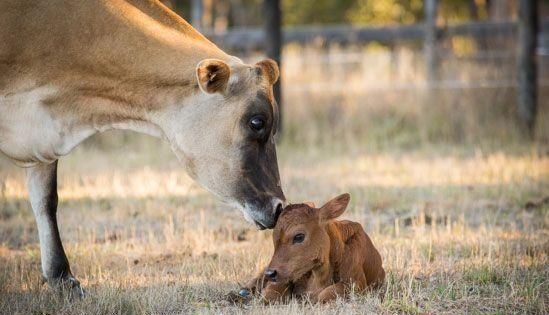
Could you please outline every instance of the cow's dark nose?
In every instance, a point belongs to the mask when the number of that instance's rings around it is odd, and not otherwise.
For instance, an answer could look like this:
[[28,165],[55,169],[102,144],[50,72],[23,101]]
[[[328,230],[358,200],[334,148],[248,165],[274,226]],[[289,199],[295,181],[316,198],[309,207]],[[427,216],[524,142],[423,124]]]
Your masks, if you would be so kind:
[[278,203],[275,210],[275,219],[274,217],[275,225],[278,220],[278,216],[279,217],[283,209],[283,207],[282,203]]
[[276,281],[277,272],[276,270],[268,269],[267,269],[264,274],[268,279],[272,281]]

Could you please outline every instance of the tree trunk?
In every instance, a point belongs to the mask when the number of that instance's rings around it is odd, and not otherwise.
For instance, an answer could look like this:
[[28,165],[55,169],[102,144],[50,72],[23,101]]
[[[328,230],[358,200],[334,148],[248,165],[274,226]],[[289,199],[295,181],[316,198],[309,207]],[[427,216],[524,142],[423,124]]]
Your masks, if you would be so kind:
[[191,5],[191,23],[198,31],[202,31],[202,26],[203,28],[202,21],[204,9],[204,8],[202,0],[192,0]]
[[532,139],[534,135],[537,110],[537,67],[536,57],[537,37],[539,25],[538,26],[537,0],[519,0],[518,40],[518,112],[520,120]]
[[426,74],[426,79],[429,87],[432,87],[432,85],[436,80],[437,63],[436,56],[436,28],[437,6],[437,0],[424,0],[425,26],[424,53],[425,60]]
[[[280,68],[282,67],[281,60],[282,30],[281,32],[281,17],[280,0],[264,0],[263,7],[264,17],[265,47],[267,57],[271,58],[277,62]],[[279,112],[279,133],[282,129],[282,112],[281,85],[281,77],[273,88],[274,96],[278,104]]]
[[478,7],[476,1],[477,0],[469,0],[469,6],[470,16],[471,20],[476,21],[478,21],[479,18],[478,13]]
[[509,2],[508,0],[491,0],[487,2],[487,6],[489,18],[492,21],[497,22],[501,22],[509,20],[510,17]]

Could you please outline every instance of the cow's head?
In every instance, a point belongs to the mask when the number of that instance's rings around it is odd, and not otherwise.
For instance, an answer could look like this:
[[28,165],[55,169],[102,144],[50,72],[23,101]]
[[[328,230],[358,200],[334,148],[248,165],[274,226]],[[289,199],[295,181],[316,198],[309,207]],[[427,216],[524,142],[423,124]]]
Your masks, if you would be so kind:
[[277,223],[273,233],[273,241],[275,250],[272,259],[265,272],[266,278],[271,281],[286,283],[296,281],[315,269],[329,262],[330,254],[330,237],[326,229],[326,223],[338,217],[345,211],[350,199],[349,194],[343,194],[331,200],[320,208],[315,208],[313,203],[291,205],[284,209]]
[[274,227],[285,200],[281,187],[274,139],[279,118],[278,107],[273,97],[273,84],[278,80],[279,72],[277,64],[271,60],[265,60],[253,65],[247,65],[237,60],[228,63],[217,59],[205,59],[196,66],[196,78],[199,89],[180,106],[175,109],[171,121],[178,122],[170,134],[173,149],[186,166],[189,174],[207,189],[228,203],[236,206],[241,209],[246,219],[262,229]]

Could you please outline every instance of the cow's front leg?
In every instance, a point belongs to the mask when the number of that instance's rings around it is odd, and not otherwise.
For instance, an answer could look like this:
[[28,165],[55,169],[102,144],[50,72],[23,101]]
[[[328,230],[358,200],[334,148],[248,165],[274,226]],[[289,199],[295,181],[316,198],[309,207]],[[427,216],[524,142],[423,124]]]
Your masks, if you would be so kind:
[[58,229],[56,214],[58,201],[57,190],[57,161],[50,164],[42,164],[27,169],[27,182],[30,202],[34,213],[38,228],[41,256],[41,262],[43,275],[50,286],[57,288],[68,287],[71,293],[81,297],[85,294],[79,283],[73,276],[70,269],[69,263],[63,248]]

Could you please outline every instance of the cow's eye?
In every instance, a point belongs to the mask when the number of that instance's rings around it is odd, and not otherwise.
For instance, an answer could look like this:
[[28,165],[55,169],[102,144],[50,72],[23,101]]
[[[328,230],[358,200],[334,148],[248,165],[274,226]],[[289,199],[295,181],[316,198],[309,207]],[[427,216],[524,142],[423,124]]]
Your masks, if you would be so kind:
[[250,119],[249,124],[250,128],[255,131],[261,131],[265,126],[265,119],[261,116],[255,116]]
[[300,234],[296,234],[293,239],[293,244],[302,243],[304,241],[305,235],[302,233],[298,233]]

